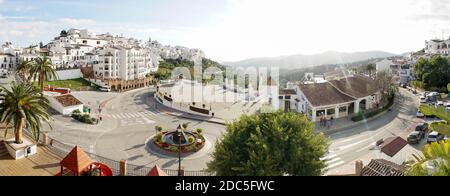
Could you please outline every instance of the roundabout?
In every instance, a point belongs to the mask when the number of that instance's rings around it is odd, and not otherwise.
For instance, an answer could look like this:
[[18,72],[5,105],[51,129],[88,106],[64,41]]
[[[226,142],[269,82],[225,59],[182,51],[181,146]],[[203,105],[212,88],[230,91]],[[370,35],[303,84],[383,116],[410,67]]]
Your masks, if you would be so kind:
[[162,131],[158,134],[153,137],[147,145],[151,145],[170,154],[171,153],[179,153],[179,152],[183,155],[187,155],[195,153],[199,151],[205,147],[206,140],[202,133],[202,129],[198,129],[196,132],[186,130],[180,124],[177,129],[177,130],[169,132],[165,131]]

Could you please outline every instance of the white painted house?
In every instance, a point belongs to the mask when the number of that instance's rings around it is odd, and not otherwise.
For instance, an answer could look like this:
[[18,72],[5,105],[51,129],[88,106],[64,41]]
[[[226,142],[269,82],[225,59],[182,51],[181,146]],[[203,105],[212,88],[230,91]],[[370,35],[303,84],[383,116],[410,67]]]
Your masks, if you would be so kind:
[[331,80],[320,83],[302,82],[301,84],[295,85],[290,84],[290,89],[281,90],[279,94],[280,104],[280,108],[286,111],[291,110],[308,115],[309,118],[313,121],[317,121],[323,116],[328,118],[332,117],[336,119],[359,113],[360,111],[369,110],[380,106],[381,94],[374,80],[368,77],[360,75],[352,75],[339,79]]

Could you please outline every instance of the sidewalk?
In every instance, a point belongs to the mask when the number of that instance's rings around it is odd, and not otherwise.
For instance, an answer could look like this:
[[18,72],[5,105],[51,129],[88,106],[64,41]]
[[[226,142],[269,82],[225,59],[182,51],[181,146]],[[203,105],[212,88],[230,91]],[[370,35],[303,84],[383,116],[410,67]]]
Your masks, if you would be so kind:
[[[333,124],[330,128],[326,127],[322,127],[320,126],[320,122],[316,122],[316,132],[321,132],[325,134],[326,135],[331,135],[337,133],[341,131],[347,130],[367,123],[377,119],[382,116],[389,112],[388,110],[385,111],[371,118],[357,122],[352,121],[349,117],[337,119],[333,120]],[[394,104],[391,108],[391,109],[395,110],[399,108],[400,104],[398,99],[397,98]]]
[[[0,156],[0,176],[53,176],[60,172],[60,162],[62,158],[50,152],[44,147],[38,145],[38,153],[30,157],[21,159],[19,160],[15,160],[8,154]],[[0,138],[0,142],[4,142],[3,133],[2,133]],[[8,134],[7,138],[12,137],[12,134]]]

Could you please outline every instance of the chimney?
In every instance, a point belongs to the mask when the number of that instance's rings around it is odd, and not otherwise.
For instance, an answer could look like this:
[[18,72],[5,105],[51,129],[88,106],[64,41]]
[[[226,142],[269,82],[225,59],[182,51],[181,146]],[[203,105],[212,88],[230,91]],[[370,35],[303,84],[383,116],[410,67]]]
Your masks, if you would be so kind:
[[359,160],[357,162],[356,160],[355,167],[355,172],[356,176],[361,176],[362,171],[364,166],[363,161]]

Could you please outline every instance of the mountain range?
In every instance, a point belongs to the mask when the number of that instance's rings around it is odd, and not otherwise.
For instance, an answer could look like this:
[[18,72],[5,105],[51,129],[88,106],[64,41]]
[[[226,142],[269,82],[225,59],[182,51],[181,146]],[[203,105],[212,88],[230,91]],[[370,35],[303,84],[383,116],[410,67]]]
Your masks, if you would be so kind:
[[268,58],[267,57],[261,58],[254,58],[240,61],[232,62],[222,62],[221,64],[229,66],[240,66],[244,67],[251,66],[277,66],[283,69],[294,69],[312,67],[320,65],[333,64],[342,64],[368,60],[368,59],[381,58],[396,56],[397,55],[392,53],[381,51],[370,51],[349,53],[343,52],[329,51],[320,54],[306,55],[302,55],[300,54],[296,55],[284,56]]

